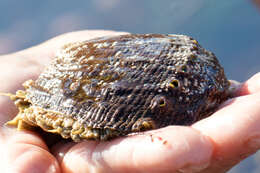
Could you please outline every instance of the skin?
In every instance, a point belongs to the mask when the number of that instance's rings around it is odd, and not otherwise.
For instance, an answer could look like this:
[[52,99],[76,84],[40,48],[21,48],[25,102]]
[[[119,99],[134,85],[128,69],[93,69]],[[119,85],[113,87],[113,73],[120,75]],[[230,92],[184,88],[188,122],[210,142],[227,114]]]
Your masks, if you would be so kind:
[[[218,173],[225,172],[247,157],[256,152],[260,147],[260,72],[242,84],[234,84],[233,98],[224,103],[216,113],[209,117],[196,123],[191,126],[171,126],[164,128],[143,133],[120,138],[106,142],[86,141],[78,143],[68,142],[59,142],[51,147],[47,147],[46,143],[36,132],[26,131],[18,131],[14,128],[6,127],[4,123],[16,116],[17,110],[12,102],[8,97],[0,96],[0,153],[2,158],[0,164],[0,170],[4,172],[17,172],[21,173],[36,172],[40,173],[51,172],[59,173],[104,172],[183,172]],[[13,93],[18,89],[22,89],[22,83],[26,80],[36,78],[54,55],[55,51],[62,45],[68,42],[89,39],[94,37],[115,34],[124,34],[110,31],[80,31],[59,36],[40,45],[15,53],[1,56],[0,91]]]
[[256,4],[259,9],[260,5],[260,0],[252,0],[255,4],[255,6]]

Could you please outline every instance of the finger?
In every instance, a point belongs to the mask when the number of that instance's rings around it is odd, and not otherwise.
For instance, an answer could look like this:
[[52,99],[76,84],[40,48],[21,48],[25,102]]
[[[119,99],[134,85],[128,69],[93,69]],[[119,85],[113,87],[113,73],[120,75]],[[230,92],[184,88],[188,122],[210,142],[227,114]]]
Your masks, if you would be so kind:
[[57,50],[63,46],[64,45],[71,42],[84,41],[92,39],[97,37],[101,37],[109,35],[119,35],[126,34],[126,32],[119,32],[103,30],[82,30],[84,31],[79,31],[67,33],[53,38],[39,45],[25,50],[20,52],[18,52],[16,56],[18,56],[21,58],[28,58],[28,57],[34,61],[35,61],[43,66],[41,67],[43,67],[49,63],[50,59],[54,57]]
[[[164,172],[185,171],[197,171],[203,169],[208,166],[211,156],[213,148],[211,142],[197,131],[191,128],[187,127],[172,126],[157,130],[147,132],[142,135],[137,135],[116,139],[110,142],[104,142],[86,141],[73,146],[70,149],[66,148],[64,156],[62,160],[60,158],[60,164],[63,172]],[[61,154],[64,150],[62,147],[54,153],[56,156]]]
[[258,6],[256,7],[260,8],[260,0],[253,0],[253,2]]
[[[50,60],[54,58],[57,50],[65,44],[72,42],[87,40],[108,35],[118,35],[127,34],[124,32],[119,32],[99,30],[87,30],[83,31],[72,32],[58,36],[39,45],[10,55],[1,56],[1,60],[0,67],[2,71],[0,74],[0,80],[1,84],[0,88],[0,92],[15,92],[18,88],[22,88],[22,83],[29,79],[36,79],[43,70],[46,65],[50,62]],[[8,79],[8,82],[5,81]]]
[[[0,88],[0,92],[13,92],[21,87],[21,83],[28,79],[35,79],[39,74],[42,70],[43,66],[47,64],[52,57],[54,57],[54,53],[58,47],[69,42],[85,40],[95,37],[100,36],[115,34],[120,34],[106,31],[83,31],[81,32],[71,33],[53,39],[47,42],[36,47],[32,48],[9,55],[1,56],[2,62],[6,63],[0,66],[5,73],[0,76],[2,84]],[[52,157],[44,146],[45,144],[41,141],[41,145],[35,145],[35,139],[41,140],[40,139],[31,133],[23,132],[31,137],[26,141],[17,141],[19,133],[15,133],[11,136],[16,136],[12,138],[8,135],[4,141],[9,141],[7,145],[6,143],[2,146],[8,146],[8,150],[4,152],[9,161],[8,161],[7,165],[15,162],[17,166],[16,166],[11,169],[20,170],[16,172],[34,172],[34,170],[26,171],[32,168],[36,168],[40,170],[52,168],[57,168],[47,165],[57,165],[57,162],[54,157]],[[1,126],[10,116],[15,115],[13,107],[9,106],[12,105],[6,101],[6,99],[1,98],[0,103],[0,109],[1,111],[0,120]],[[2,136],[5,134],[3,126],[0,130]],[[50,160],[44,162],[41,166],[41,161],[45,160]],[[8,112],[3,110],[12,110]],[[4,81],[8,78],[8,82]],[[3,144],[4,140],[1,141]],[[21,166],[25,164],[26,166]]]
[[246,157],[257,151],[260,147],[260,106],[260,93],[259,93],[238,97],[230,101],[230,103],[215,113],[210,117],[195,123],[192,127],[198,130],[205,135],[210,137],[214,144],[215,148],[214,154],[213,156],[215,163],[209,172],[217,172],[221,169],[225,168],[227,169],[234,165]]
[[[0,84],[1,82],[0,91],[1,93],[6,92],[10,92],[14,93],[17,89],[22,89],[22,83],[26,80],[31,79],[35,79],[37,75],[38,75],[40,71],[39,66],[36,65],[26,61],[23,62],[17,61],[14,59],[10,59],[7,61],[6,61],[2,59],[4,61],[1,61],[0,66],[1,71],[0,76]],[[1,94],[0,97],[2,97]]]
[[1,170],[5,170],[7,172],[13,172],[26,173],[30,172],[45,173],[56,173],[60,172],[59,166],[57,161],[48,151],[47,147],[44,143],[39,137],[34,134],[30,132],[14,132],[16,133],[9,134],[4,143],[2,143],[1,148],[4,158],[1,162]]
[[244,83],[239,86],[237,92],[236,91],[236,96],[240,96],[244,95],[253,94],[259,92],[260,92],[260,72],[258,73],[253,76],[248,80]]
[[[13,54],[2,56],[1,57],[0,69],[2,70],[0,74],[0,92],[6,92],[15,93],[19,89],[23,89],[22,85],[26,80],[31,79],[36,79],[42,71],[43,69],[55,55],[55,53],[61,46],[70,42],[73,42],[87,40],[98,37],[109,35],[117,35],[126,34],[123,32],[119,32],[99,30],[87,30],[83,31],[73,32],[58,36],[42,44]],[[6,119],[11,115],[15,115],[16,111],[12,111],[16,109],[12,103],[9,98],[0,95],[0,110],[6,110],[0,113],[8,116],[0,116],[0,122],[6,122]],[[3,105],[5,109],[1,109]]]

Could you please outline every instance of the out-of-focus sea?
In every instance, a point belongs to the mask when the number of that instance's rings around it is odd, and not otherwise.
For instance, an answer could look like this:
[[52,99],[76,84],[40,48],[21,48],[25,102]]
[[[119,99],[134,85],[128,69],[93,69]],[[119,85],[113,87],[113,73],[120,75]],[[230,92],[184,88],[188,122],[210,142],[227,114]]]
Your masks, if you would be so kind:
[[[141,0],[90,0],[62,1],[46,0],[42,1],[30,0],[0,0],[0,54],[4,54],[13,52],[33,46],[60,34],[67,32],[78,30],[93,29],[105,29],[132,32],[133,33],[164,33],[187,34],[197,39],[202,46],[212,51],[216,54],[224,68],[228,78],[240,81],[244,81],[260,70],[260,10],[249,0]],[[260,173],[260,152],[242,162],[231,170],[228,173]]]

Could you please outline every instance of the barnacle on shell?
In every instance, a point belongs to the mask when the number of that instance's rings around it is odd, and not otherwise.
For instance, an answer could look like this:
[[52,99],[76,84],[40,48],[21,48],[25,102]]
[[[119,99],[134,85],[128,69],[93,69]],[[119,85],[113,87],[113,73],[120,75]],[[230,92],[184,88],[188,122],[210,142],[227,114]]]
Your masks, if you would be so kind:
[[82,42],[71,43],[66,45],[58,51],[52,62],[35,81],[29,80],[24,83],[24,91],[19,90],[12,98],[19,109],[18,115],[7,124],[16,126],[20,129],[30,126],[39,126],[45,131],[59,134],[64,138],[71,138],[75,141],[86,139],[105,140],[135,132],[143,131],[173,125],[190,125],[196,121],[208,116],[224,101],[228,98],[228,91],[229,83],[225,76],[224,71],[214,54],[201,47],[198,42],[190,37],[182,35],[140,34],[131,34],[118,36],[98,38]]

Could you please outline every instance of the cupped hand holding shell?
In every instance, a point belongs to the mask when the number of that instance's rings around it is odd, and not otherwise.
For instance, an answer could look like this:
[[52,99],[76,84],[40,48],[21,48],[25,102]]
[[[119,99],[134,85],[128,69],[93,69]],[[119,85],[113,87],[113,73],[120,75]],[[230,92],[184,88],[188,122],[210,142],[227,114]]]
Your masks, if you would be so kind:
[[[211,116],[190,126],[170,126],[156,130],[145,132],[141,134],[118,138],[111,141],[102,142],[92,141],[86,141],[78,143],[70,142],[60,142],[49,147],[47,145],[48,141],[44,141],[37,133],[29,131],[17,131],[3,125],[16,115],[17,111],[12,102],[6,97],[0,97],[0,120],[1,126],[0,151],[4,157],[0,164],[2,172],[225,172],[240,161],[258,150],[260,146],[260,129],[258,125],[260,122],[260,110],[259,106],[260,100],[260,74],[256,75],[238,87],[234,93],[235,97],[224,103],[220,109]],[[1,56],[0,92],[14,92],[18,89],[21,89],[21,84],[28,79],[36,79],[44,67],[50,60],[57,48],[68,42],[85,40],[106,35],[117,34],[123,34],[107,31],[82,31],[71,33],[60,36],[38,46],[12,54]]]

